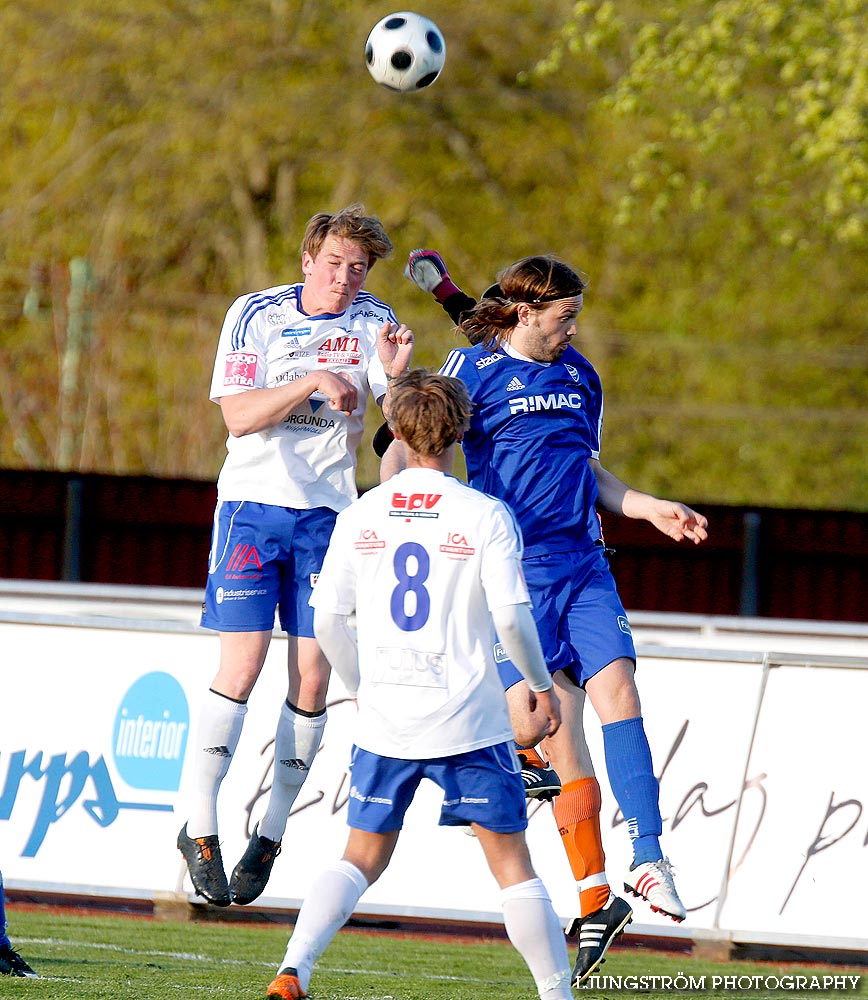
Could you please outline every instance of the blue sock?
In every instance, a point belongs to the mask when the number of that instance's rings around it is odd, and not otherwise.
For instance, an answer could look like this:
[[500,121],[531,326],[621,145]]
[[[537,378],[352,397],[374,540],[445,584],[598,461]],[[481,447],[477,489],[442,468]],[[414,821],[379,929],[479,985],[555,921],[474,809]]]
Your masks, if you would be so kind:
[[634,858],[632,867],[647,862],[659,860],[663,857],[659,841],[662,830],[662,821],[659,806],[659,783],[654,775],[650,749],[641,716],[602,726],[606,764],[611,788],[625,820],[632,843]]
[[11,944],[6,932],[5,897],[3,885],[2,873],[0,873],[0,948]]

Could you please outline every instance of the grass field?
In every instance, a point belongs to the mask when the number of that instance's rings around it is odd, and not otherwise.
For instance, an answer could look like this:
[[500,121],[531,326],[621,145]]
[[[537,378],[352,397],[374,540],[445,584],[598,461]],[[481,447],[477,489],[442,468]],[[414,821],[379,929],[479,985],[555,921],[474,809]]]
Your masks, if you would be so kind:
[[[13,944],[43,978],[0,980],[0,997],[63,1000],[135,999],[140,1000],[175,1000],[180,997],[257,998],[261,1000],[283,954],[290,928],[285,925],[212,923],[164,923],[142,918],[81,915],[74,912],[12,909],[7,915]],[[506,941],[458,940],[346,929],[338,934],[316,967],[311,985],[312,996],[321,1000],[531,1000],[537,996],[522,960]],[[577,994],[588,998],[640,995],[646,1000],[672,996],[733,997],[868,997],[868,975],[853,967],[735,962],[724,964],[701,962],[688,956],[614,947],[600,973],[626,977],[671,976],[674,987],[661,990],[662,980],[633,983],[633,988],[588,990]],[[822,986],[823,976],[848,977],[846,989],[775,988],[775,984],[795,983],[795,976],[805,976],[807,984]],[[713,977],[741,977],[741,990],[713,981]],[[756,988],[745,977],[758,977]],[[696,989],[703,976],[705,989]],[[859,977],[854,989],[850,977]]]

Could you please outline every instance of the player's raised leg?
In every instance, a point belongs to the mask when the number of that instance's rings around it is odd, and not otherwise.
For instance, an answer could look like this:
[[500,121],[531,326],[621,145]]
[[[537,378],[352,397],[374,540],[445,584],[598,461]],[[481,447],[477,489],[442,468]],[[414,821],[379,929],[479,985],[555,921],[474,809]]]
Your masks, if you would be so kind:
[[572,984],[578,987],[601,965],[610,946],[632,919],[632,910],[628,904],[611,892],[605,869],[605,859],[600,826],[601,793],[584,735],[583,718],[585,695],[561,670],[554,675],[565,721],[557,733],[545,741],[545,747],[568,778],[559,797],[554,803],[554,815],[578,893],[579,915],[570,921],[566,929],[567,936],[578,938],[578,953],[573,971]]
[[228,884],[224,869],[218,833],[217,800],[220,787],[236,751],[247,711],[247,699],[259,675],[268,649],[271,632],[220,632],[220,667],[203,702],[198,721],[196,751],[192,757],[189,790],[189,809],[186,822],[178,834],[177,845],[186,863],[196,893],[215,905],[225,906],[231,903]]
[[258,898],[266,887],[275,860],[282,850],[281,845],[290,811],[306,779],[321,742],[327,718],[325,706],[330,668],[314,637],[290,637],[288,644],[289,695],[280,712],[275,738],[273,783],[264,816],[252,834],[245,852],[233,871],[230,883],[230,890],[233,902],[244,905]]
[[607,770],[612,791],[621,810],[630,836],[634,855],[630,871],[624,882],[625,890],[646,900],[654,911],[661,912],[678,922],[685,919],[686,911],[675,887],[672,868],[660,845],[662,822],[659,805],[659,784],[654,774],[651,753],[644,727],[632,660],[620,658],[589,679],[586,688],[602,724]]

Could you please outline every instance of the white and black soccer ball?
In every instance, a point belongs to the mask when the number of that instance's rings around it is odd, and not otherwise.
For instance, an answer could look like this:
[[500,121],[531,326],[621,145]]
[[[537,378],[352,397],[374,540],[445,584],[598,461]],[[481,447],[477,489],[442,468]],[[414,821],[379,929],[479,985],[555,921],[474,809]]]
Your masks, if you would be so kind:
[[372,29],[366,42],[366,61],[369,71],[376,82],[390,89],[403,92],[413,92],[428,87],[437,79],[445,63],[446,47],[442,33],[433,21],[415,12],[396,12],[381,19]]

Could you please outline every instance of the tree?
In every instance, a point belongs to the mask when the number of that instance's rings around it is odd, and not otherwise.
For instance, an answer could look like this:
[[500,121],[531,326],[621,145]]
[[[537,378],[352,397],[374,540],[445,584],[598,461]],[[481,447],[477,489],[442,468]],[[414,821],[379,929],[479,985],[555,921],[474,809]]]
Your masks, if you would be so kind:
[[548,57],[537,65],[538,73],[551,73],[562,65],[565,56],[596,61],[608,80],[598,100],[601,109],[637,121],[644,137],[630,157],[629,188],[619,205],[620,222],[630,225],[640,205],[650,206],[657,217],[679,210],[703,211],[722,175],[750,156],[754,208],[783,245],[816,246],[816,234],[827,234],[857,249],[868,245],[868,62],[865,57],[865,34],[868,15],[866,0],[810,0],[796,4],[780,0],[675,0],[650,4],[616,4],[609,0],[579,0]]
[[[0,71],[0,465],[214,479],[223,458],[225,428],[207,393],[219,325],[235,295],[299,276],[299,245],[306,218],[359,201],[384,220],[397,252],[372,270],[368,283],[418,334],[417,364],[436,367],[455,340],[444,315],[400,275],[408,249],[428,245],[443,251],[459,283],[478,294],[503,266],[528,253],[552,251],[588,272],[591,284],[579,328],[579,345],[601,371],[606,391],[605,463],[638,487],[718,502],[868,507],[863,451],[868,429],[864,332],[868,263],[858,225],[865,136],[857,130],[849,148],[841,137],[864,108],[864,67],[858,67],[858,8],[841,0],[793,6],[632,0],[604,3],[431,0],[425,10],[447,37],[447,66],[435,86],[419,94],[397,95],[373,84],[363,61],[364,40],[383,9],[349,0],[77,0],[24,0],[0,6],[0,30],[9,55]],[[378,476],[373,452],[362,446],[359,479],[366,486]],[[529,72],[553,46],[560,70]],[[798,102],[799,116],[781,113],[782,101]]]

